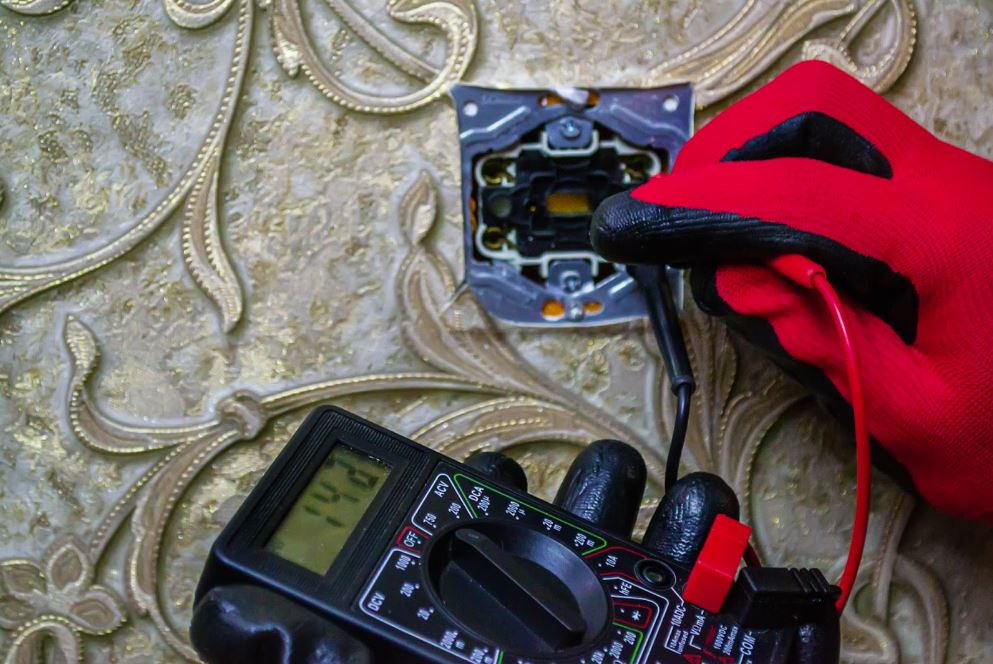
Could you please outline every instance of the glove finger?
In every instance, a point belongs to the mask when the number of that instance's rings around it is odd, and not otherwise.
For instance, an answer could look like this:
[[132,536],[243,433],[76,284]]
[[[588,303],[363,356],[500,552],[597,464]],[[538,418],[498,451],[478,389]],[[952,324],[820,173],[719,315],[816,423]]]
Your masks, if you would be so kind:
[[[964,488],[974,475],[962,466],[969,460],[950,453],[932,437],[919,435],[921,431],[933,431],[935,422],[944,423],[957,386],[942,374],[930,357],[941,356],[937,350],[929,348],[930,340],[920,340],[918,347],[906,345],[889,326],[870,314],[855,308],[843,295],[860,366],[869,412],[870,434],[884,445],[897,463],[909,473],[917,490],[939,508],[970,515],[976,508],[967,497],[984,494],[989,490],[982,484]],[[694,277],[695,295],[715,313],[723,314],[755,344],[775,354],[785,355],[799,367],[814,367],[826,380],[811,383],[802,371],[797,374],[815,392],[837,396],[845,405],[842,420],[851,423],[850,396],[843,352],[828,311],[816,296],[767,268],[758,266],[730,266],[717,269],[711,292],[701,292],[700,278]],[[956,477],[957,491],[949,491],[948,477]]]
[[[928,228],[919,217],[927,211],[914,208],[886,180],[817,161],[791,158],[752,162],[725,162],[654,179],[630,193],[624,192],[605,199],[594,213],[590,235],[594,250],[609,260],[623,263],[714,264],[760,262],[788,253],[802,253],[825,267],[834,285],[850,294],[863,307],[889,323],[909,342],[916,333],[918,296],[915,286],[905,275],[921,273],[919,266],[935,263],[931,238],[907,236],[902,226]],[[930,290],[928,282],[916,285]]]
[[693,565],[707,538],[714,520],[719,513],[735,519],[739,519],[740,507],[733,490],[719,477],[710,473],[697,472],[689,474],[678,480],[662,499],[646,530],[642,544],[667,559],[688,567]]
[[600,440],[592,443],[575,458],[559,488],[554,503],[567,511],[591,522],[607,531],[625,538],[629,537],[635,524],[643,495],[646,481],[646,467],[640,453],[631,446],[617,440]]
[[[928,132],[874,91],[840,69],[823,62],[806,61],[789,68],[768,84],[729,107],[703,127],[683,148],[676,163],[676,172],[727,159],[729,152],[750,145],[753,150],[773,150],[784,156],[789,153],[789,145],[781,142],[782,134],[776,128],[784,127],[789,135],[789,121],[801,117],[831,119],[834,130],[843,127],[894,161],[920,160],[919,142],[938,143]],[[793,143],[794,147],[804,147],[796,156],[808,156],[831,161],[830,154],[834,136],[827,141],[819,140],[827,136],[808,133],[801,144]],[[859,159],[855,149],[844,150],[844,160]],[[768,140],[755,140],[768,134]]]
[[495,481],[524,492],[528,491],[528,484],[525,472],[515,460],[505,455],[495,452],[484,452],[475,453],[465,461],[466,465]]
[[204,596],[195,608],[189,636],[195,648],[207,664],[240,664],[244,662],[257,662],[261,664],[371,664],[372,658],[366,647],[337,626],[280,595],[255,586],[216,586]]

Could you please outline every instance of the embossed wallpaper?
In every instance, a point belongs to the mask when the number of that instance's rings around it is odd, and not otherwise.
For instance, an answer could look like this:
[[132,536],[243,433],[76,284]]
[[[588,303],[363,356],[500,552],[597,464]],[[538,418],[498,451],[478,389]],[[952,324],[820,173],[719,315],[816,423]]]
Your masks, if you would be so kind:
[[[619,437],[638,447],[649,462],[651,484],[644,514],[656,503],[672,405],[652,342],[641,323],[578,331],[529,331],[496,325],[465,292],[452,301],[462,271],[456,120],[445,90],[455,81],[521,86],[584,85],[640,86],[687,79],[697,85],[698,127],[727,103],[804,56],[831,60],[874,86],[943,138],[993,158],[993,4],[985,0],[652,0],[511,0],[0,0],[0,651],[8,662],[138,662],[195,659],[186,634],[193,590],[211,541],[311,406],[330,400],[459,458],[481,448],[503,450],[522,461],[538,494],[549,497],[576,450],[595,437]],[[720,472],[740,490],[763,557],[777,563],[816,564],[836,574],[843,562],[854,497],[854,459],[847,437],[800,389],[688,304],[686,322],[701,390],[695,405],[686,465]],[[856,601],[844,619],[844,662],[993,663],[993,527],[955,521],[917,503],[877,472],[869,552]]]

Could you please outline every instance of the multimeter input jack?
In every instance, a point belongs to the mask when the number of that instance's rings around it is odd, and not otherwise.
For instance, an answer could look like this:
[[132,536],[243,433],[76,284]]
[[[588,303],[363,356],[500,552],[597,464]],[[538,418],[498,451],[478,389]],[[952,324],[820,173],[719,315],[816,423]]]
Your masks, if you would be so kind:
[[650,587],[657,590],[665,590],[670,588],[675,584],[676,580],[675,574],[669,566],[659,561],[651,559],[647,559],[638,563],[635,567],[635,571],[638,577]]

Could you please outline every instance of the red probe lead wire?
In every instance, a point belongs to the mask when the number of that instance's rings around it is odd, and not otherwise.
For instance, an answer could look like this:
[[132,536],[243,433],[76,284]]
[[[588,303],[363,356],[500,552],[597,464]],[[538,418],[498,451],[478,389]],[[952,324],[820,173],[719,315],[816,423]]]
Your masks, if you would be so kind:
[[838,336],[844,350],[851,405],[853,410],[856,448],[857,477],[856,506],[852,535],[846,564],[838,584],[842,593],[835,604],[839,614],[843,612],[851,595],[862,559],[869,518],[871,495],[871,451],[865,399],[857,352],[845,309],[841,299],[827,279],[825,271],[821,266],[801,255],[788,255],[771,260],[768,266],[801,286],[817,291],[830,310]]

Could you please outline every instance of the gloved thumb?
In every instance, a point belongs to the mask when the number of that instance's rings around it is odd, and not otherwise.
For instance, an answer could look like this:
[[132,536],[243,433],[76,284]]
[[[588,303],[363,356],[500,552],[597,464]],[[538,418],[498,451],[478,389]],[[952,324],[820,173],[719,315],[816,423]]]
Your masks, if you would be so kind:
[[372,658],[365,646],[337,626],[284,597],[259,587],[243,585],[213,587],[200,601],[195,608],[190,630],[191,642],[207,664],[240,664],[244,662],[255,662],[259,664],[371,664]]

